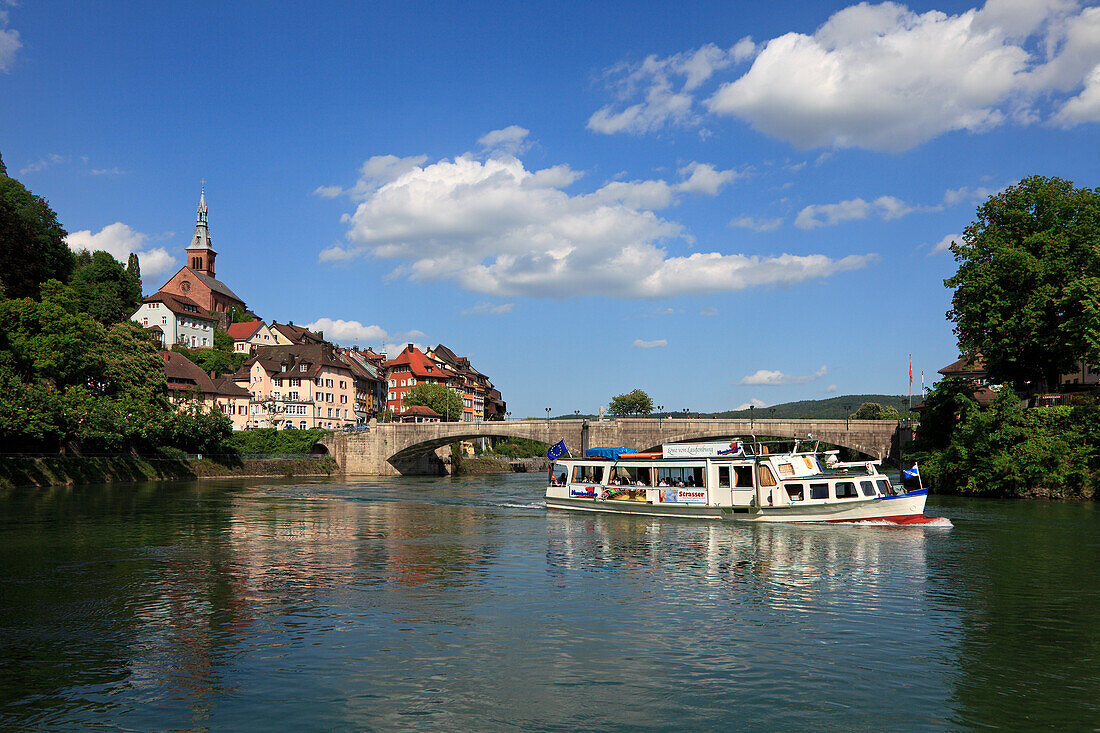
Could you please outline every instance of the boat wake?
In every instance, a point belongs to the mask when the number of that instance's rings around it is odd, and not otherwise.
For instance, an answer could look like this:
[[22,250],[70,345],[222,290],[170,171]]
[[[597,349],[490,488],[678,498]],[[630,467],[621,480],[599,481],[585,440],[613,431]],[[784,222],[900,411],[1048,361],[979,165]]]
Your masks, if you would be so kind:
[[927,517],[903,522],[894,521],[883,519],[871,519],[854,521],[849,523],[865,526],[908,527],[912,526],[942,528],[949,528],[954,526],[950,519],[943,517]]

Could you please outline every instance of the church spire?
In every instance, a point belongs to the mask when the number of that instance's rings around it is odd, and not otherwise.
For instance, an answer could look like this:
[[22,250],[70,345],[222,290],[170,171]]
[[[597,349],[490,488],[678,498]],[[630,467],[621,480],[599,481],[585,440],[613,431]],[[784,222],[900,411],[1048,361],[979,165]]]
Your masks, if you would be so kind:
[[207,205],[205,199],[205,186],[203,181],[201,189],[194,235],[190,244],[186,249],[188,257],[188,266],[193,270],[204,272],[212,277],[214,276],[214,261],[217,253],[212,247],[207,220]]

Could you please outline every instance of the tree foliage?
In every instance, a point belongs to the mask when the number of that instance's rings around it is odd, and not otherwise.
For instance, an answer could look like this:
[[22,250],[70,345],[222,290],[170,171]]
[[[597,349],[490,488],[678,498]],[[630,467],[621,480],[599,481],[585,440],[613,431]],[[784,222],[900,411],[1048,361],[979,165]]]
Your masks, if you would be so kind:
[[181,345],[173,345],[172,350],[183,355],[202,369],[207,373],[224,374],[236,372],[247,359],[249,354],[241,353],[234,353],[230,351],[217,348],[190,349]]
[[444,420],[455,421],[461,419],[463,407],[462,400],[459,394],[446,386],[437,384],[417,384],[404,394],[403,401],[406,406],[416,406],[420,405],[428,407],[442,416]]
[[82,252],[78,258],[77,265],[70,282],[80,309],[90,314],[102,323],[108,324],[128,320],[142,299],[141,284],[135,256],[131,255],[134,265],[134,269],[125,268],[109,252],[95,251],[88,256]]
[[855,412],[850,415],[851,419],[864,420],[896,420],[900,419],[900,415],[897,409],[893,407],[887,407],[875,402],[863,402]]
[[64,447],[86,452],[153,452],[162,446],[173,446],[189,452],[210,452],[227,437],[232,425],[226,416],[174,409],[168,401],[163,365],[150,334],[129,321],[104,324],[80,309],[80,300],[73,288],[51,280],[41,287],[41,298],[0,299],[0,445],[7,451],[54,451]]
[[614,396],[610,402],[608,414],[614,417],[640,416],[650,414],[653,410],[653,401],[646,392],[636,388],[630,392]]
[[1010,384],[1020,390],[1049,388],[1057,384],[1059,375],[1072,371],[1081,357],[1100,364],[1100,189],[1075,188],[1071,182],[1056,178],[1033,176],[989,199],[976,211],[976,219],[950,247],[959,265],[957,273],[944,283],[955,291],[947,318],[953,322],[960,348],[965,353],[981,350],[991,379]]
[[0,240],[5,258],[5,270],[0,275],[4,294],[10,298],[38,297],[41,284],[50,279],[67,281],[73,269],[74,257],[64,240],[66,233],[58,222],[55,214],[44,199],[31,193],[16,180],[5,176],[0,176]]

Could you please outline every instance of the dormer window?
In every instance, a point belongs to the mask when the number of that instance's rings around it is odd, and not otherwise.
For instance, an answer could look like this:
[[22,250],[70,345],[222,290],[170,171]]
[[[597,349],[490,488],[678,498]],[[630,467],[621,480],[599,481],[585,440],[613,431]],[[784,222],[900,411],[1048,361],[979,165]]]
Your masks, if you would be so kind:
[[301,373],[302,372],[306,372],[309,365],[305,364],[301,364],[299,368]]

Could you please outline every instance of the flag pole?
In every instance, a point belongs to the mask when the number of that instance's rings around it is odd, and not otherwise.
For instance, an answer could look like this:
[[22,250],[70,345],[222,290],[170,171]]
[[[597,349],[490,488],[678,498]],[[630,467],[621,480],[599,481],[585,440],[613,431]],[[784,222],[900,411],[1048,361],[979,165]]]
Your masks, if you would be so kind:
[[912,409],[912,385],[913,381],[912,366],[912,356],[910,352],[909,357],[909,386],[908,403],[909,413]]

